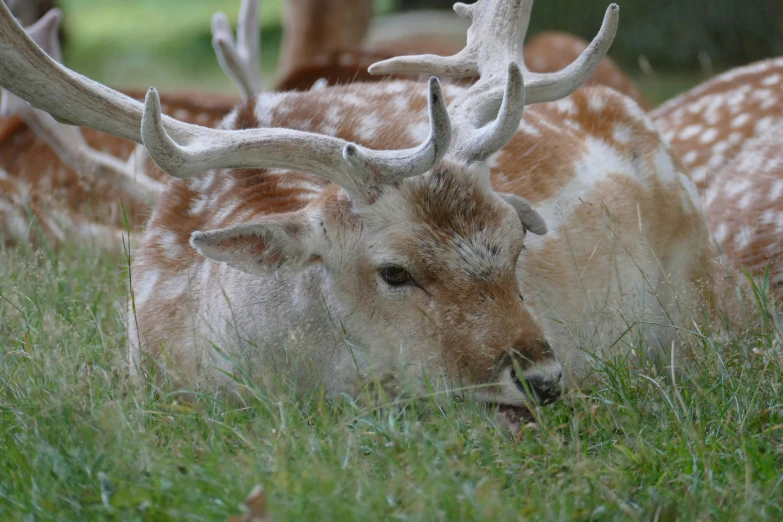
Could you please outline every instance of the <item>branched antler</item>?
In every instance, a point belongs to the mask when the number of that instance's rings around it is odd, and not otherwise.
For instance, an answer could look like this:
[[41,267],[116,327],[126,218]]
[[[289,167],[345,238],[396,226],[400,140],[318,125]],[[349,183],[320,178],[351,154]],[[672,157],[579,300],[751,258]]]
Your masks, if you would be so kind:
[[[110,179],[116,182],[121,190],[130,196],[149,204],[156,201],[165,188],[165,184],[145,176],[144,167],[146,156],[143,147],[139,146],[134,154],[125,162],[89,147],[79,129],[59,123],[51,116],[45,112],[35,109],[22,99],[6,90],[2,89],[2,99],[0,99],[0,116],[5,117],[18,116],[54,151],[64,164],[77,173],[95,179]],[[27,29],[28,34],[47,54],[60,62],[62,54],[57,36],[63,13],[58,9],[52,9],[37,22]]]
[[221,12],[215,14],[212,19],[213,46],[217,55],[219,62],[226,75],[230,77],[240,91],[244,99],[251,98],[262,91],[262,79],[260,71],[260,32],[258,16],[259,12],[259,0],[242,0],[238,22],[237,37],[235,42],[227,16]]
[[524,64],[523,46],[534,0],[480,0],[472,5],[458,3],[453,6],[456,13],[472,22],[468,32],[466,47],[456,55],[449,57],[426,55],[397,57],[374,64],[368,69],[372,74],[423,73],[439,76],[456,77],[480,75],[480,80],[453,102],[449,109],[454,121],[454,156],[467,161],[476,161],[485,159],[508,143],[516,131],[525,105],[559,99],[572,93],[588,79],[608,51],[616,32],[619,18],[619,8],[615,3],[609,6],[599,33],[584,52],[570,65],[557,73],[543,74],[530,72]]

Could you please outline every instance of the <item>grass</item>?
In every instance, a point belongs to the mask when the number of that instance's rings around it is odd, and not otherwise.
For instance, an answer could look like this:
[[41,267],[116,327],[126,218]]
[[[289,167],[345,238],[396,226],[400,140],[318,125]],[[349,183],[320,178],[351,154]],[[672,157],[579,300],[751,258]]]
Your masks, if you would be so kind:
[[689,373],[675,383],[651,370],[636,375],[609,361],[598,366],[596,385],[540,412],[540,424],[527,426],[515,441],[496,431],[492,414],[474,403],[443,405],[427,398],[410,403],[326,401],[322,395],[254,389],[245,405],[232,407],[207,396],[190,405],[179,404],[172,395],[148,396],[131,392],[125,360],[125,299],[127,283],[122,258],[71,246],[54,255],[21,247],[0,254],[0,465],[0,520],[222,520],[238,511],[237,506],[256,482],[265,485],[272,520],[577,520],[588,521],[631,520],[782,520],[783,516],[783,374],[779,317],[769,309],[765,287],[760,287],[758,303],[748,308],[744,329],[728,333],[721,342],[712,331],[697,339],[705,353]]

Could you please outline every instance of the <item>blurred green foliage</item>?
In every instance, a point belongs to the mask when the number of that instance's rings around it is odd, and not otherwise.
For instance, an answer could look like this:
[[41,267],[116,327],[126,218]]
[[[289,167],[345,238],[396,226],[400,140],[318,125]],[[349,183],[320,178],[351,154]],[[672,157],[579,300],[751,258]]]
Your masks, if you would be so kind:
[[[627,67],[635,65],[640,55],[647,57],[654,68],[691,69],[704,63],[706,57],[717,69],[744,64],[764,58],[783,55],[783,0],[615,0],[621,7],[620,30],[611,51],[611,56]],[[610,0],[539,0],[535,5],[529,34],[550,29],[565,30],[589,39],[596,33]],[[411,8],[448,8],[453,4],[453,0],[397,0],[398,7]]]

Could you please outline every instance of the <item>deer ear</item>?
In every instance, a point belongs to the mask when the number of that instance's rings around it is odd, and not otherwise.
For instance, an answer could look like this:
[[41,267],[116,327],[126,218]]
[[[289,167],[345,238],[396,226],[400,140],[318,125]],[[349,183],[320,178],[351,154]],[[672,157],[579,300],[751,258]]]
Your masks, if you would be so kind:
[[544,220],[538,212],[534,210],[530,203],[526,200],[514,194],[500,193],[499,195],[504,201],[512,206],[517,212],[525,230],[537,235],[545,235],[547,232],[547,226]]
[[245,224],[204,232],[194,232],[191,237],[191,245],[201,254],[208,258],[225,263],[231,267],[251,274],[264,276],[281,275],[291,275],[315,263],[321,262],[319,232],[309,217],[297,212],[268,217],[258,222]]

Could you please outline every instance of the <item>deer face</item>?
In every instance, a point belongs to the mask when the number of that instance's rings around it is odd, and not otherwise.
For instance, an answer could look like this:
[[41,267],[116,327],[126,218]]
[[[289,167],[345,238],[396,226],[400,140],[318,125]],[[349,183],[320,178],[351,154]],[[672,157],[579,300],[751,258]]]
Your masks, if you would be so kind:
[[532,209],[522,214],[491,189],[486,168],[466,168],[443,162],[431,172],[386,189],[374,203],[356,204],[336,190],[304,211],[268,217],[265,222],[193,235],[192,243],[202,254],[256,275],[295,274],[315,265],[322,274],[323,300],[361,356],[388,380],[394,361],[402,358],[407,377],[446,378],[452,387],[476,386],[478,399],[519,407],[532,395],[544,404],[559,398],[562,369],[520,293],[516,267],[527,228],[540,226],[540,218]]

